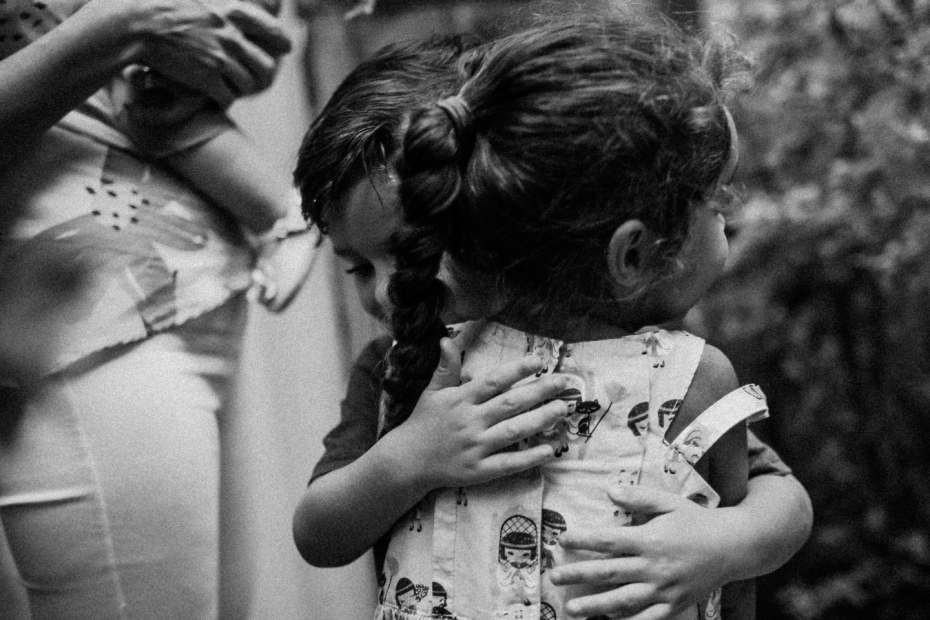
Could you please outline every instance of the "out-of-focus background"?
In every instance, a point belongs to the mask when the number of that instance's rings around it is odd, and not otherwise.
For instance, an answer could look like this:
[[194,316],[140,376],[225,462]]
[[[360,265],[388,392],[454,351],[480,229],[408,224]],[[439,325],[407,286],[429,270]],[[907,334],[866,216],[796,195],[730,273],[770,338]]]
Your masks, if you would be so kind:
[[[759,581],[759,620],[926,620],[930,614],[930,182],[930,0],[655,0],[689,28],[721,27],[735,34],[756,60],[755,87],[733,108],[743,147],[738,183],[744,203],[731,224],[732,250],[728,276],[689,318],[690,327],[729,354],[742,381],[760,383],[769,396],[773,417],[755,429],[782,454],[811,493],[815,510],[815,531],[805,548],[784,568]],[[307,287],[289,311],[278,317],[253,309],[239,400],[239,440],[249,449],[250,459],[237,463],[239,491],[249,496],[253,513],[241,526],[259,570],[252,596],[255,619],[368,620],[374,603],[374,580],[368,556],[342,569],[315,569],[304,564],[292,544],[289,518],[322,447],[321,438],[336,421],[349,363],[378,328],[360,312],[350,286],[327,246]],[[523,19],[540,6],[528,0],[380,0],[375,4],[350,0],[285,0],[285,17],[297,45],[270,91],[235,105],[232,113],[275,162],[291,170],[301,135],[334,88],[355,64],[386,42],[440,32],[475,30],[491,32],[500,24]]]

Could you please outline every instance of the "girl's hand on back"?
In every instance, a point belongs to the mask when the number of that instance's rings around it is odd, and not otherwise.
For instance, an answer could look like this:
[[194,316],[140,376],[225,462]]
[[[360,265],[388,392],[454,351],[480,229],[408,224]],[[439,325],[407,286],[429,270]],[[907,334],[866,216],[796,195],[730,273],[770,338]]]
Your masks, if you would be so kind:
[[566,608],[573,617],[604,615],[632,620],[663,620],[671,618],[704,599],[712,591],[735,578],[728,551],[733,545],[727,540],[730,529],[720,510],[708,510],[682,497],[656,489],[618,486],[609,491],[611,500],[619,507],[649,521],[639,525],[611,527],[595,530],[567,531],[560,536],[559,544],[568,549],[607,553],[609,558],[582,561],[553,568],[551,575],[552,583],[562,586],[576,583],[615,585],[615,589],[569,601]]
[[551,445],[543,444],[520,450],[509,449],[520,441],[551,427],[567,414],[567,405],[554,397],[568,386],[567,380],[559,375],[545,376],[536,381],[512,388],[515,383],[542,369],[542,359],[527,356],[517,363],[504,365],[465,384],[460,384],[461,352],[449,338],[441,341],[441,359],[430,384],[423,393],[409,419],[381,439],[396,442],[396,450],[402,450],[405,458],[399,459],[401,466],[411,468],[407,473],[425,492],[435,488],[473,485],[518,472],[540,465],[555,456]]

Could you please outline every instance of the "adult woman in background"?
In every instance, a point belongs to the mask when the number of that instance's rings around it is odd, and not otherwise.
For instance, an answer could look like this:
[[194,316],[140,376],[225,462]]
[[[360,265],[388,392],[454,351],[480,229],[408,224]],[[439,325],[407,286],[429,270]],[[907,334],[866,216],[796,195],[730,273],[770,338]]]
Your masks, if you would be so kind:
[[[270,85],[279,57],[290,47],[275,17],[263,8],[230,0],[54,0],[43,2],[4,0],[0,7],[0,206],[21,210],[0,266],[7,278],[4,295],[29,301],[29,266],[48,260],[81,266],[87,275],[84,294],[78,306],[53,314],[44,337],[56,339],[55,353],[37,372],[41,378],[12,437],[0,445],[0,517],[35,620],[81,618],[205,619],[235,615],[220,602],[220,472],[223,418],[242,335],[245,290],[250,286],[253,251],[233,219],[187,182],[136,147],[120,129],[117,103],[107,85],[131,65],[142,65],[217,102],[218,113],[236,98]],[[198,145],[219,130],[183,125],[164,142],[174,152]]]

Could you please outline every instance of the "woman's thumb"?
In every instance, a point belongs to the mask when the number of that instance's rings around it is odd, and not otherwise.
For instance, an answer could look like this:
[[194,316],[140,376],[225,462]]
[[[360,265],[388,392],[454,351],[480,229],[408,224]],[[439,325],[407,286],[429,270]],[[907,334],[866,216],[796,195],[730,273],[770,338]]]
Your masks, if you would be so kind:
[[440,342],[440,358],[436,369],[427,390],[439,390],[460,385],[461,361],[461,349],[448,338],[443,338]]
[[636,485],[617,485],[610,488],[608,492],[609,498],[618,506],[629,513],[650,517],[668,513],[685,506],[690,501],[670,492],[658,489]]

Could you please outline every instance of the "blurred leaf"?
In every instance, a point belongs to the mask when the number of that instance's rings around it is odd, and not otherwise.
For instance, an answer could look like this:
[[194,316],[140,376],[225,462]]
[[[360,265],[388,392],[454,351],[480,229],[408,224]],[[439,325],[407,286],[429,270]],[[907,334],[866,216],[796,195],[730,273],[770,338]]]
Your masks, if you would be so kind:
[[926,619],[930,606],[930,346],[930,2],[923,0],[720,0],[708,4],[712,19],[723,22],[758,59],[757,83],[751,95],[734,108],[743,147],[740,180],[745,205],[730,227],[733,233],[728,276],[692,316],[694,327],[729,354],[743,380],[761,383],[769,396],[773,414],[761,433],[783,454],[813,496],[816,520],[814,534],[805,549],[783,570],[762,582],[759,618],[849,619]]

